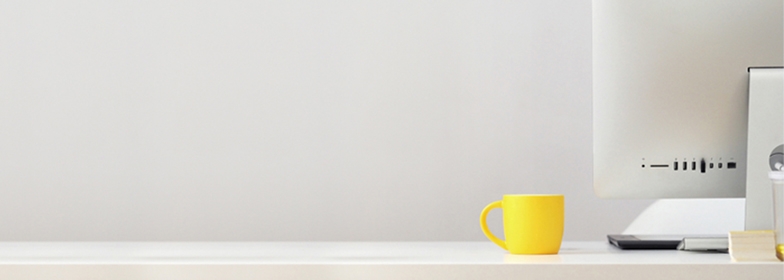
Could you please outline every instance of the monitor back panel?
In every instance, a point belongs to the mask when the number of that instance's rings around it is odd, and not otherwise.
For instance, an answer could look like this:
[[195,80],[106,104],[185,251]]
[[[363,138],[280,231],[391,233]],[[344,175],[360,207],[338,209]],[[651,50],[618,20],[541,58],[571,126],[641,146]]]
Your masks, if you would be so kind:
[[671,1],[593,0],[593,103],[594,191],[601,198],[683,198],[706,197],[744,197],[745,189],[748,107],[748,66],[781,66],[784,47],[782,40],[783,9],[781,0],[747,1]]

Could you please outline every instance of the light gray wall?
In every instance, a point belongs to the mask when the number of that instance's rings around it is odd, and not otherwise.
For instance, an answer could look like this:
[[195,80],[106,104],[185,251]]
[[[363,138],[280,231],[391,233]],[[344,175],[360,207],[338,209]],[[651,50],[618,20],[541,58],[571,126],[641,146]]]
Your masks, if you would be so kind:
[[[0,6],[0,240],[423,240],[485,240],[477,221],[482,207],[508,193],[558,193],[566,195],[566,240],[601,240],[606,233],[619,232],[651,201],[600,200],[593,195],[591,176],[591,1],[338,1],[4,1]],[[491,212],[491,228],[501,236],[501,211]]]

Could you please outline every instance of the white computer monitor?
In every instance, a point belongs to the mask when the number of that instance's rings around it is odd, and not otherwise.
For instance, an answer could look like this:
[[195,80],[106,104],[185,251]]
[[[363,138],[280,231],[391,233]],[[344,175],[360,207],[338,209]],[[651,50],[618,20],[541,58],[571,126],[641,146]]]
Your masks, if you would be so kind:
[[784,8],[781,0],[667,0],[657,1],[593,0],[593,174],[595,195],[604,198],[694,198],[745,197],[748,105],[748,67],[782,66],[784,46],[782,42]]

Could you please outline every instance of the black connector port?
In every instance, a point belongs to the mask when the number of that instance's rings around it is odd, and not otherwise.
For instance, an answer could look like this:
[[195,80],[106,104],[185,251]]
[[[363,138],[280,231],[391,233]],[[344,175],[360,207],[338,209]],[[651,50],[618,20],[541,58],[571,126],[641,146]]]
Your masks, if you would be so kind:
[[701,173],[705,173],[706,171],[706,163],[704,159],[702,159],[700,163],[700,171]]
[[728,162],[727,164],[727,168],[730,169],[735,169],[736,167],[736,163],[734,162]]

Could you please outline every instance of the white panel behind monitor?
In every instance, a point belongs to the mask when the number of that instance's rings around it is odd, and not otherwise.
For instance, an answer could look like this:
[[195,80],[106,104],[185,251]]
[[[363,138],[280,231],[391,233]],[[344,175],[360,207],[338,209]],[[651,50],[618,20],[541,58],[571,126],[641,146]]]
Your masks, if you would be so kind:
[[[664,198],[745,197],[746,139],[748,99],[747,90],[747,68],[753,66],[782,65],[782,0],[750,1],[641,1],[593,0],[593,81],[594,191],[602,198]],[[705,173],[700,169],[702,160],[706,164]],[[735,168],[727,169],[728,163],[734,163]],[[689,169],[682,170],[685,161]]]

